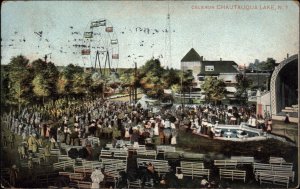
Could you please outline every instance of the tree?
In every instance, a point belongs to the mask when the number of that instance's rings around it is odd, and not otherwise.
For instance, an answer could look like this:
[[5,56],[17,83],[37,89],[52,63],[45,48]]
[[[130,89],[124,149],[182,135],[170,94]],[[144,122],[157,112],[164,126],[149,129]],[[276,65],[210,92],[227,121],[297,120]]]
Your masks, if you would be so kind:
[[13,104],[19,104],[20,109],[20,105],[24,104],[29,103],[33,95],[32,94],[32,89],[31,82],[34,76],[30,73],[29,68],[29,60],[24,57],[24,56],[20,55],[16,57],[12,57],[12,58],[8,65],[9,90],[9,102]]
[[275,60],[272,58],[267,58],[267,60],[262,62],[258,65],[258,70],[264,70],[273,71],[275,68],[276,64],[276,60]]
[[38,97],[43,97],[43,102],[46,98],[47,101],[49,97],[55,98],[58,94],[57,90],[57,86],[56,84],[59,76],[59,72],[54,64],[55,63],[49,62],[47,63],[41,59],[39,59],[32,62],[31,65],[30,69],[32,70],[34,77],[34,94]]
[[43,101],[44,104],[44,102],[45,97],[48,97],[51,93],[50,88],[51,88],[44,75],[40,73],[36,75],[32,82],[33,87],[33,91],[36,96],[38,97],[42,97]]
[[225,84],[223,80],[219,80],[213,77],[209,76],[210,77],[206,77],[203,84],[202,83],[201,88],[204,92],[205,90],[205,94],[208,101],[213,101],[216,103],[218,102],[216,101],[221,101],[225,96],[226,91]]
[[242,74],[238,74],[237,76],[236,74],[236,82],[237,80],[236,88],[237,90],[235,94],[236,98],[241,100],[244,101],[245,101],[247,96],[246,95],[247,89],[249,89],[252,83],[253,82]]
[[142,65],[141,72],[139,75],[139,83],[145,94],[146,94],[150,97],[155,98],[161,98],[164,93],[164,88],[161,77],[164,71],[164,70],[161,66],[161,64],[159,60],[157,59],[151,59],[150,61],[149,59],[143,67]]

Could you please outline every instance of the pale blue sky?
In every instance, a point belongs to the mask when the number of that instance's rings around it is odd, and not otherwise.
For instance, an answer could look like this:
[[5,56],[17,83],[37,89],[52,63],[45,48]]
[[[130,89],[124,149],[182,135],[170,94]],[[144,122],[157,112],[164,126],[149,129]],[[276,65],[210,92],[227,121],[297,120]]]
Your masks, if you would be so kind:
[[[80,53],[81,48],[72,47],[75,43],[74,39],[83,39],[82,35],[91,20],[105,18],[111,22],[117,35],[119,43],[119,52],[120,56],[118,67],[132,67],[135,60],[140,65],[153,56],[158,57],[162,54],[165,58],[165,33],[161,31],[166,28],[166,17],[168,9],[168,1],[73,1],[51,2],[44,1],[14,2],[9,1],[2,4],[1,19],[1,55],[1,64],[7,64],[12,56],[22,54],[31,59],[41,58],[48,53],[52,53],[51,60],[58,65],[66,65],[70,63],[81,65],[85,64]],[[192,47],[207,60],[217,60],[221,58],[225,60],[232,60],[241,65],[250,63],[255,59],[264,60],[268,57],[272,57],[279,61],[283,60],[287,53],[291,55],[299,52],[299,8],[297,4],[291,1],[259,1],[186,1],[170,1],[171,26],[172,34],[172,67],[179,68],[181,59]],[[232,5],[248,6],[249,10],[243,9],[225,9],[226,7],[231,8]],[[136,27],[149,28],[151,33],[136,32]],[[274,10],[262,10],[263,6],[273,6]],[[43,31],[42,38],[33,32]],[[81,35],[72,35],[71,32],[81,31]],[[209,6],[215,9],[204,8],[200,6]],[[160,30],[157,34],[154,29]],[[160,58],[164,64],[164,59]]]

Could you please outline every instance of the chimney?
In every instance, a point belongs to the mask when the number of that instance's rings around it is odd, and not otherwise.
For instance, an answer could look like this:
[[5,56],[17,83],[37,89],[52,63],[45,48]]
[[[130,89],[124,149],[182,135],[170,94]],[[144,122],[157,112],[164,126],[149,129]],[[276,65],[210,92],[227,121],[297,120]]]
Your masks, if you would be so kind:
[[289,54],[287,52],[287,58],[289,58]]
[[222,61],[222,58],[220,58],[220,61]]
[[200,59],[201,63],[203,60],[203,56],[201,56]]

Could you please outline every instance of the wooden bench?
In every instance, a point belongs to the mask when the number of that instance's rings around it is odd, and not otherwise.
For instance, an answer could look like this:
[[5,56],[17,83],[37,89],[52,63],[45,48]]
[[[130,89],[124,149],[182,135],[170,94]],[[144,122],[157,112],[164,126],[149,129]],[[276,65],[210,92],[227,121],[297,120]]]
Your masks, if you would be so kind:
[[256,170],[272,170],[272,165],[271,164],[257,163],[253,163],[253,172],[254,174]]
[[92,182],[84,181],[78,181],[77,183],[77,187],[80,189],[91,189],[92,187]]
[[110,150],[106,150],[102,149],[100,153],[100,154],[99,158],[107,157],[111,158],[109,157],[112,157],[112,151]]
[[75,164],[75,160],[68,160],[66,161],[58,162],[53,164],[53,169],[55,170],[59,170],[63,169],[64,171],[67,167],[71,167],[73,168]]
[[81,173],[85,175],[86,176],[91,174],[94,170],[92,167],[84,166],[74,166],[74,173]]
[[92,145],[98,144],[96,145],[100,146],[100,139],[98,137],[88,136],[88,138],[87,138],[90,142]]
[[237,160],[214,160],[214,165],[219,168],[233,168],[235,169],[237,165]]
[[59,155],[58,158],[58,162],[71,160],[73,159],[71,158],[67,155]]
[[76,181],[74,180],[78,181],[77,180],[81,181],[84,180],[84,174],[80,173],[73,173],[69,174],[69,177],[71,181]]
[[147,167],[147,163],[152,163],[152,166],[153,164],[155,170],[157,171],[159,175],[162,173],[164,174],[169,172],[170,171],[170,167],[168,163],[168,161],[164,160],[147,159],[137,158],[137,167]]
[[119,173],[126,170],[126,165],[124,168],[124,164],[120,163],[118,164],[105,165],[104,172],[104,177],[105,175],[104,181],[107,182],[112,182],[114,183],[114,187],[115,189],[120,178],[121,177]]
[[121,159],[115,159],[101,158],[101,160],[100,160],[102,164],[104,167],[110,165],[114,165],[121,166],[119,167],[125,171],[127,170],[127,160]]
[[169,152],[170,153],[174,152],[172,153],[176,152],[176,148],[173,146],[162,145],[158,145],[157,147],[156,145],[157,155],[159,154],[163,154],[165,160],[166,154],[167,153]]
[[265,173],[260,173],[259,178],[259,180],[260,184],[265,183],[271,183],[277,185],[283,185],[287,187],[288,189],[289,183],[289,177],[287,176],[282,176],[276,175]]
[[149,157],[149,156],[154,158],[155,159],[156,159],[157,153],[155,150],[150,150],[138,149],[137,152],[137,156],[140,157]]
[[224,169],[220,169],[220,181],[222,178],[231,179],[232,181],[235,180],[244,180],[244,184],[245,183],[246,177],[246,171],[242,170],[234,170]]
[[74,172],[70,172],[60,171],[58,173],[60,176],[64,176],[69,177],[71,173],[72,174]]
[[122,158],[127,159],[128,155],[128,151],[126,150],[116,150],[114,151],[113,152],[113,157],[116,158]]
[[60,149],[51,149],[50,152],[50,156],[59,156],[61,154]]
[[292,171],[293,167],[293,165],[283,165],[271,164],[257,163],[253,163],[253,170],[254,174],[257,170],[264,170],[279,171]]
[[239,156],[233,156],[232,155],[231,160],[237,160],[237,164],[243,164],[241,165],[248,164],[253,164],[254,162],[254,157]]
[[269,174],[281,176],[288,176],[292,182],[294,182],[295,172],[293,171],[278,171],[262,170],[256,170],[255,175],[256,180],[258,181],[260,176],[260,174]]
[[287,162],[283,159],[285,158],[279,157],[273,157],[271,156],[269,160],[269,163],[272,164],[280,164],[285,163]]
[[183,159],[187,160],[198,161],[203,161],[205,156],[205,154],[196,153],[186,152],[181,152],[180,155]]
[[199,162],[193,162],[181,161],[180,163],[180,167],[176,167],[176,172],[178,175],[179,169],[183,175],[186,176],[191,176],[193,180],[194,177],[201,177],[206,176],[208,179],[209,181],[210,174],[210,170],[204,168],[204,164]]

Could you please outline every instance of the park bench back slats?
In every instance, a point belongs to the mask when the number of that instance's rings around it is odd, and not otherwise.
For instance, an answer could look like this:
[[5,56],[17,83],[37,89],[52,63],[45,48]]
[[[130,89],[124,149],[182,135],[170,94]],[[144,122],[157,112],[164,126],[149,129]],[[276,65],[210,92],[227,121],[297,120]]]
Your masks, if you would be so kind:
[[295,172],[293,171],[278,171],[262,170],[256,170],[255,175],[256,180],[259,180],[260,174],[269,174],[281,176],[288,176],[290,178],[292,182],[294,182]]
[[220,169],[220,181],[223,178],[225,178],[233,180],[243,180],[245,183],[246,179],[246,171],[242,170],[239,170]]
[[139,157],[143,156],[141,157],[149,157],[149,156],[154,158],[155,159],[156,159],[157,153],[155,150],[150,150],[138,149],[137,152],[137,156]]
[[280,164],[285,163],[287,162],[283,159],[285,158],[279,157],[273,157],[271,156],[269,160],[269,163],[272,164]]
[[208,179],[209,181],[210,175],[210,170],[208,169],[204,169],[204,164],[199,162],[193,162],[181,161],[180,163],[180,167],[176,167],[176,174],[180,170],[183,175],[186,176],[191,176],[193,180],[194,177],[201,177],[206,176]]
[[137,158],[137,167],[146,167],[146,164],[150,162],[154,167],[154,169],[158,172],[159,176],[161,173],[165,173],[169,172],[170,167],[168,163],[169,162],[165,160],[161,160],[149,159]]
[[237,160],[214,160],[214,165],[219,168],[236,168],[237,164]]
[[254,162],[254,157],[239,156],[233,156],[232,155],[231,160],[237,160],[237,163],[240,164],[253,164]]
[[289,177],[287,176],[282,176],[270,174],[265,173],[261,173],[259,177],[260,184],[265,183],[270,183],[278,185],[283,185],[287,187],[288,189],[289,183]]

